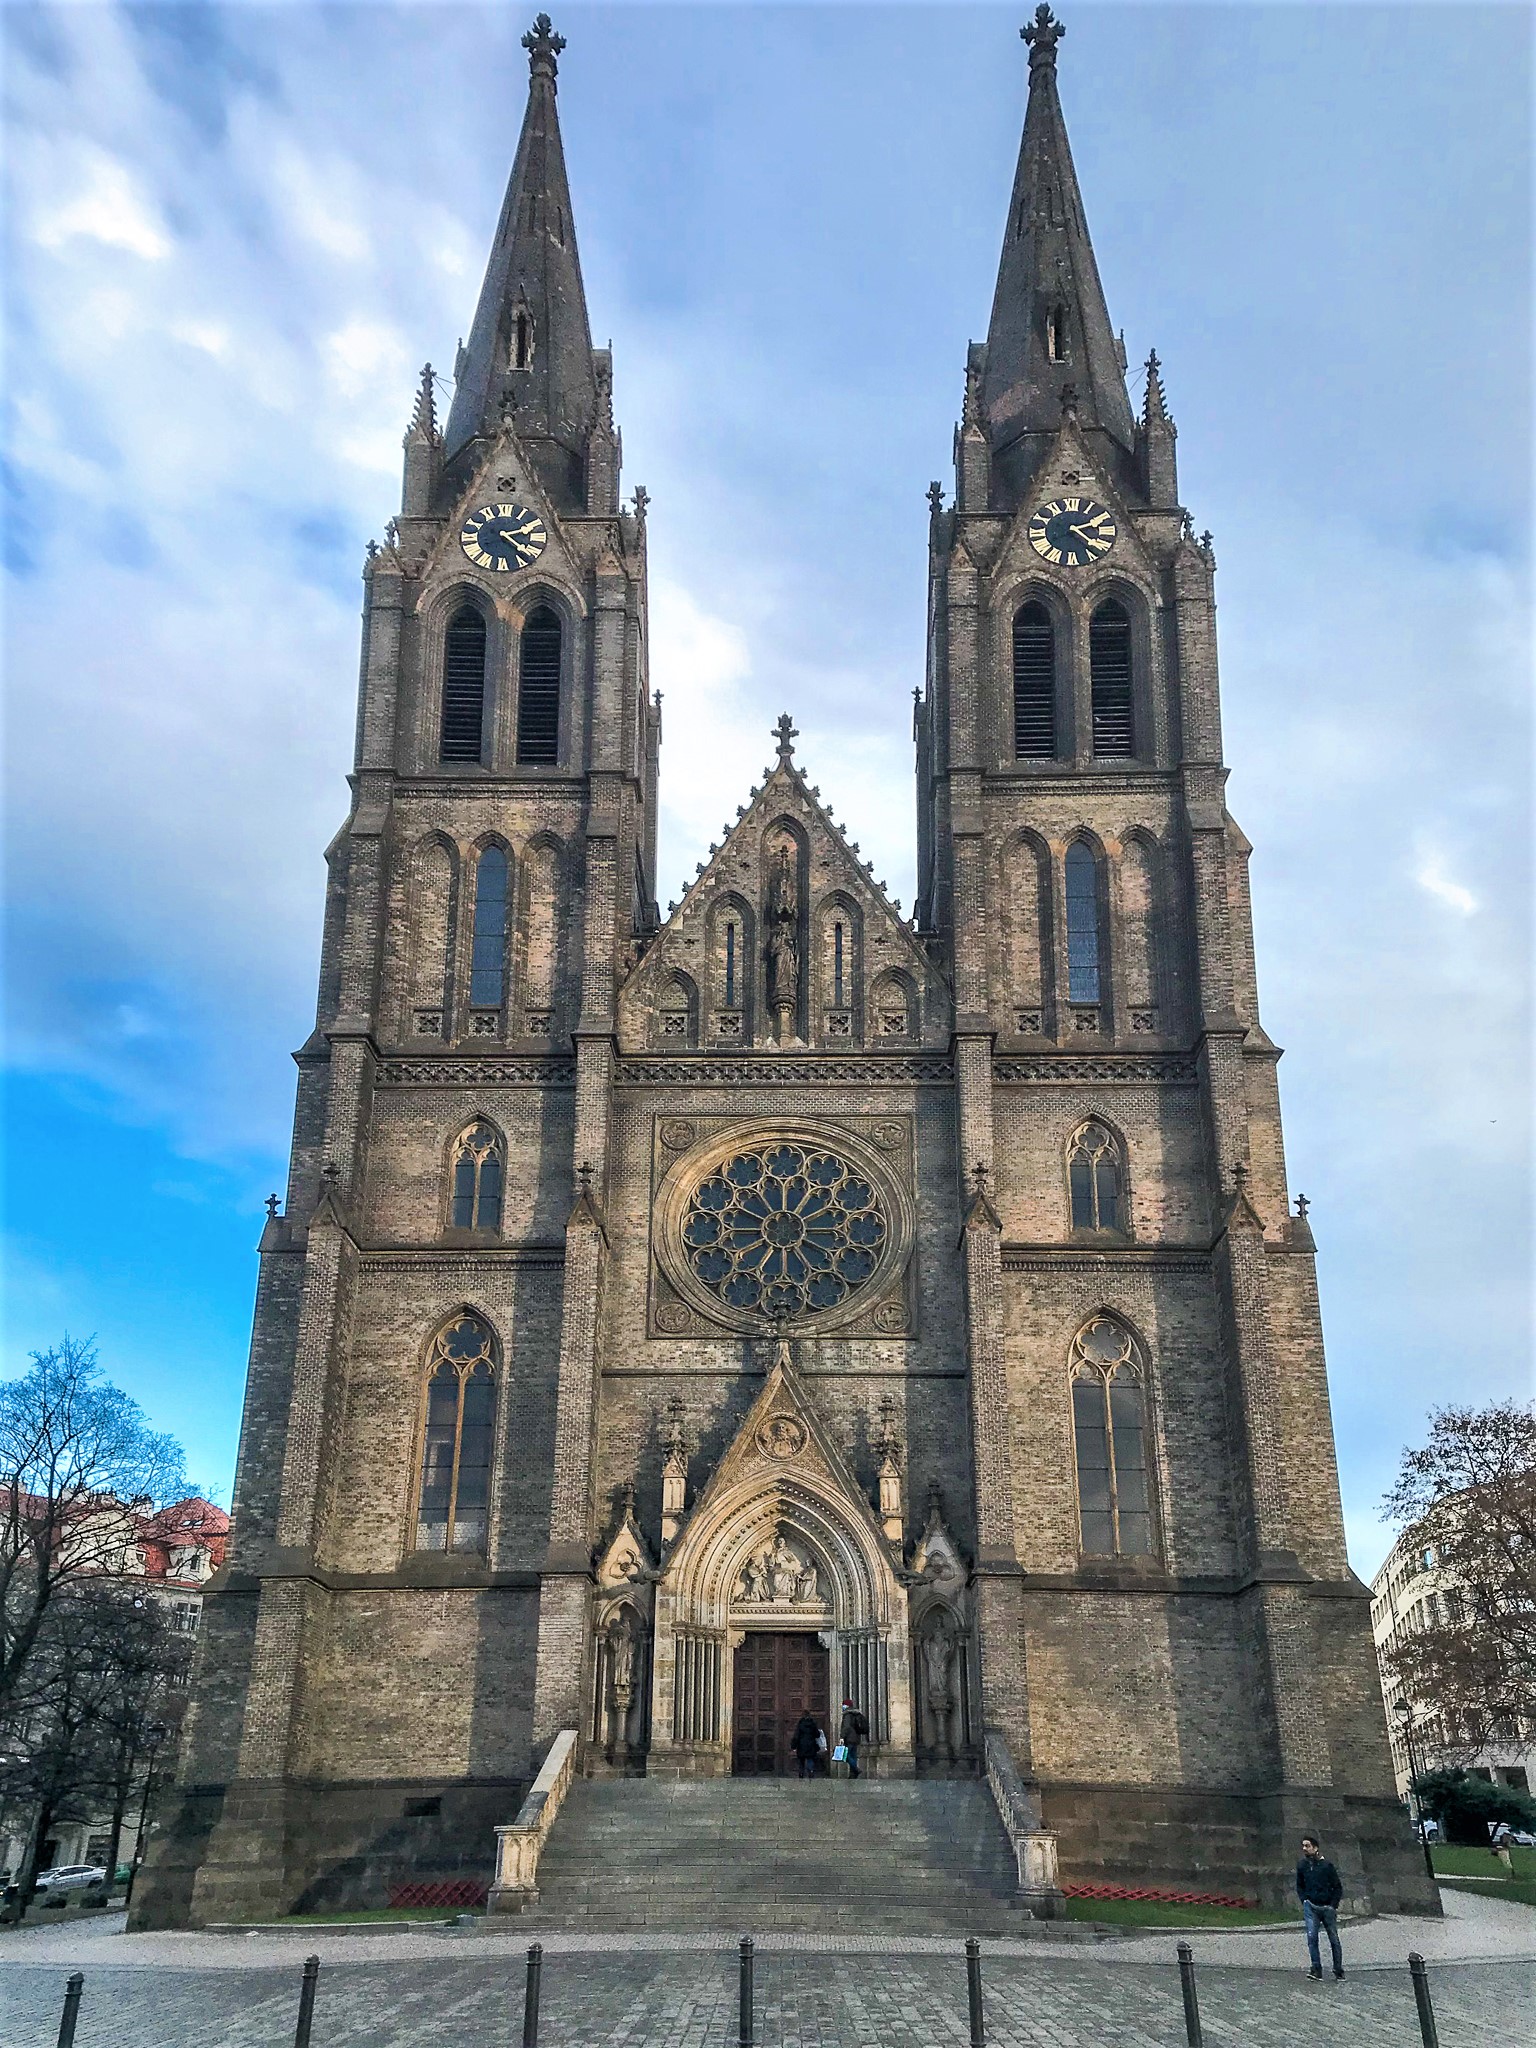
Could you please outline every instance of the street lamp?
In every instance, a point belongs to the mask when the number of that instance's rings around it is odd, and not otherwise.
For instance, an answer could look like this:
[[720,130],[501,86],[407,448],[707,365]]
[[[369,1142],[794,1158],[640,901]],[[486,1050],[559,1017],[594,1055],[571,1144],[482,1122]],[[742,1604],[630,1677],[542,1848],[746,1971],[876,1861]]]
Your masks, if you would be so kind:
[[147,1760],[143,1795],[134,1855],[124,1901],[125,1910],[130,1906],[137,1878],[144,1856],[147,1815],[153,1787],[156,1756],[169,1731],[162,1723],[154,1722],[146,1729]]
[[1399,1699],[1393,1711],[1407,1752],[1410,1813],[1419,1835],[1427,1872],[1432,1883],[1436,1882],[1431,1850],[1424,1826],[1422,1796],[1417,1793],[1416,1782],[1420,1775],[1413,1737],[1413,1710],[1407,1699]]

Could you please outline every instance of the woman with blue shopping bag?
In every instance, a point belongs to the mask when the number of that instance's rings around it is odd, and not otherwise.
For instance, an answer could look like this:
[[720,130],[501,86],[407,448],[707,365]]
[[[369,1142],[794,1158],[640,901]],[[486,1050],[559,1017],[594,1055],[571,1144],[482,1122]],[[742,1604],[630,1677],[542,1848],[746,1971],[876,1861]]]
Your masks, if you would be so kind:
[[843,1700],[838,1744],[833,1753],[833,1763],[847,1763],[850,1779],[857,1779],[860,1775],[858,1760],[860,1747],[869,1734],[869,1723],[850,1697]]

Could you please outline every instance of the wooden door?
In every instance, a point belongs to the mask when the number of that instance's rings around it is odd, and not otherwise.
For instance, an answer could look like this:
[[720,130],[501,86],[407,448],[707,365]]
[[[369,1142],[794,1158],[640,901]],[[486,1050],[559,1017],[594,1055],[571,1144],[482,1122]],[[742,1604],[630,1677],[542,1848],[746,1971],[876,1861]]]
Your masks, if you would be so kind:
[[734,1655],[733,1758],[736,1775],[782,1775],[795,1773],[799,1765],[789,1745],[800,1714],[809,1710],[832,1742],[829,1726],[829,1667],[827,1651],[812,1633],[749,1632]]

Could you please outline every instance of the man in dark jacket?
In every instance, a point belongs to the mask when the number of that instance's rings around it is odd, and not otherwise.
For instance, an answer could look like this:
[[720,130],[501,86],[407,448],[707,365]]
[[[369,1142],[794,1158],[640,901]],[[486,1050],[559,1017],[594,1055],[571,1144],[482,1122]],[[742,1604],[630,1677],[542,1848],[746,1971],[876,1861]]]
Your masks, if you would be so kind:
[[800,1775],[805,1779],[813,1778],[817,1774],[818,1761],[822,1740],[822,1732],[813,1715],[807,1710],[801,1716],[792,1735],[791,1748],[800,1762]]
[[839,1732],[839,1743],[845,1748],[850,1778],[857,1779],[860,1775],[858,1764],[859,1748],[870,1730],[866,1716],[854,1704],[852,1698],[845,1698],[842,1704],[842,1713]]
[[1319,1843],[1311,1836],[1302,1839],[1302,1854],[1296,1869],[1296,1892],[1303,1905],[1305,1931],[1310,1960],[1309,1977],[1319,1981],[1322,1976],[1319,1942],[1319,1928],[1326,1932],[1330,1948],[1335,1979],[1343,1979],[1342,1953],[1337,1928],[1337,1910],[1342,1898],[1342,1885],[1336,1867],[1322,1855]]

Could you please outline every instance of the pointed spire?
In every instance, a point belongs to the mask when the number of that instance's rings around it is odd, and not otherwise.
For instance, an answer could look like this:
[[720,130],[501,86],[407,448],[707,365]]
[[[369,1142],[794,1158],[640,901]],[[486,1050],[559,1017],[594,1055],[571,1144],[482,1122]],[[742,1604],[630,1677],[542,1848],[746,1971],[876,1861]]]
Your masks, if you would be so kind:
[[1144,485],[1151,505],[1173,509],[1178,503],[1176,452],[1177,429],[1168,410],[1159,359],[1154,349],[1149,354],[1146,365],[1146,390],[1138,437]]
[[529,54],[530,86],[524,122],[474,321],[456,369],[456,389],[445,436],[444,455],[450,462],[474,437],[494,433],[503,419],[512,425],[557,506],[582,509],[588,437],[598,410],[597,380],[556,105],[556,59],[566,44],[542,12],[522,41]]
[[[1086,432],[1102,431],[1128,453],[1134,446],[1135,428],[1123,375],[1121,351],[1112,328],[1089,236],[1056,85],[1057,45],[1066,30],[1043,3],[1021,35],[1030,47],[1028,103],[990,325],[982,395],[995,458],[1006,456],[1024,436],[1054,434],[1061,420],[1061,387],[1075,385],[1077,418]],[[1014,457],[1012,481],[1021,482],[1034,461]]]

